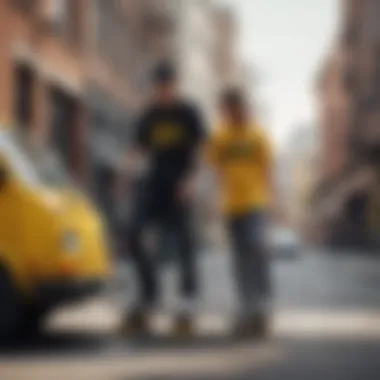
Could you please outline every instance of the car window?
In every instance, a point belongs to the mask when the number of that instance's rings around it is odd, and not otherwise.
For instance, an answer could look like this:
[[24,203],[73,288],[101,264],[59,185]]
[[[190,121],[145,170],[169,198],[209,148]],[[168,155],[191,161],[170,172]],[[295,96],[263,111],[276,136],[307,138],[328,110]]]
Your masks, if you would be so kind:
[[47,149],[37,149],[30,144],[26,143],[20,139],[13,133],[4,132],[0,134],[0,149],[11,168],[18,177],[30,186],[36,187],[47,186],[51,187],[71,185],[69,178],[62,166],[57,156]]
[[27,155],[17,145],[10,134],[5,134],[0,136],[0,151],[3,155],[6,160],[7,160],[8,164],[14,173],[29,184],[34,184],[38,182],[38,174],[36,170],[28,159]]

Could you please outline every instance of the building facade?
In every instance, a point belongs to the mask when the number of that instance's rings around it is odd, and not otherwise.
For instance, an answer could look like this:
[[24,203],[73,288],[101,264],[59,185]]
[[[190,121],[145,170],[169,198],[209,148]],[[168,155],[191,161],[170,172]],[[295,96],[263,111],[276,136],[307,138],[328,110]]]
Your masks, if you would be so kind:
[[[325,104],[323,108],[322,116],[330,115],[331,122],[328,116],[320,124],[325,133],[325,137],[322,142],[322,159],[325,163],[324,176],[319,187],[319,210],[325,210],[321,217],[324,240],[336,244],[370,246],[378,241],[380,226],[377,216],[380,212],[377,192],[378,182],[380,142],[379,126],[380,94],[380,28],[376,17],[380,11],[380,2],[372,0],[344,0],[342,4],[342,19],[341,32],[338,38],[336,56],[327,66],[322,94],[322,100]],[[328,75],[335,79],[335,91],[333,91],[327,81]]]
[[87,17],[88,28],[87,65],[87,75],[85,89],[85,97],[88,114],[88,126],[86,138],[87,144],[86,166],[88,175],[87,182],[98,203],[110,219],[114,213],[116,197],[115,189],[120,173],[120,167],[131,128],[131,123],[140,95],[133,86],[136,52],[133,24],[130,21],[135,11],[136,2],[124,1],[112,1],[92,0]]
[[173,28],[176,15],[173,0],[138,1],[118,0],[3,0],[0,5],[0,122],[3,127],[12,126],[54,148],[62,157],[72,176],[92,190],[99,200],[111,199],[112,184],[118,171],[118,165],[130,135],[132,120],[145,100],[148,88],[147,73],[159,59],[174,53],[172,49],[175,32]]
[[349,107],[349,98],[344,86],[345,53],[341,46],[338,46],[332,50],[322,71],[319,81],[317,91],[317,99],[318,105],[320,145],[321,165],[321,172],[325,180],[331,182],[338,178],[347,163],[348,157],[348,128],[349,120],[348,115]]
[[0,39],[0,64],[1,68],[0,81],[0,116],[2,125],[6,127],[13,125],[41,140],[46,141],[58,150],[74,176],[81,177],[83,168],[81,161],[86,114],[83,98],[85,63],[84,57],[85,35],[83,24],[85,0],[61,2],[57,1],[36,0],[27,2],[23,1],[1,1],[0,19],[1,28]]
[[203,107],[206,118],[212,120],[214,116],[216,91],[214,58],[213,54],[215,45],[214,11],[213,2],[209,0],[203,1],[196,0],[191,2],[184,0],[178,2],[180,8],[177,33],[177,60],[180,72],[181,87],[183,92]]
[[311,198],[315,184],[318,179],[320,170],[317,155],[317,151],[318,137],[314,125],[302,124],[295,128],[286,145],[278,158],[277,165],[277,188],[278,198],[277,202],[279,210],[283,213],[288,225],[290,226],[305,238],[309,238],[311,226]]
[[133,121],[149,95],[149,73],[160,60],[171,60],[178,64],[182,91],[199,104],[211,125],[214,121],[217,95],[223,83],[232,83],[239,71],[236,65],[236,25],[231,11],[223,11],[211,0],[5,0],[0,2],[0,122],[3,127],[12,126],[56,150],[62,157],[71,175],[89,189],[105,212],[111,214],[114,208],[115,184],[119,175],[119,164],[131,138]]
[[245,78],[246,68],[242,67],[243,63],[239,60],[238,45],[239,31],[235,12],[230,7],[223,7],[215,10],[215,27],[217,31],[215,53],[215,64],[216,70],[219,80],[219,86],[221,89],[226,86],[242,85]]

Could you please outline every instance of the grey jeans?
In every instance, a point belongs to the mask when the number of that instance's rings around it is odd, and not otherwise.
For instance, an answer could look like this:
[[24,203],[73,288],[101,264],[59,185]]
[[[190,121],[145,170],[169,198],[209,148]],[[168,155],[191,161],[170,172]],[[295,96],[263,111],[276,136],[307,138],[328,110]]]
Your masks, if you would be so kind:
[[228,228],[233,250],[234,269],[234,273],[239,300],[243,311],[250,311],[267,306],[271,293],[271,286],[269,266],[269,256],[267,253],[266,236],[265,232],[266,224],[266,213],[262,211],[253,211],[240,216],[228,219]]

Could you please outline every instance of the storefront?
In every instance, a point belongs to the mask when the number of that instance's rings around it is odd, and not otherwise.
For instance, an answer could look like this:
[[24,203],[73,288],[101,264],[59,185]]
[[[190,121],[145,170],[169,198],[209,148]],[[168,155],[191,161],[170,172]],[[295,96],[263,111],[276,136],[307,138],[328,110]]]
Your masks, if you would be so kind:
[[379,197],[374,190],[376,181],[374,169],[372,165],[363,165],[344,179],[335,187],[325,194],[325,197],[319,201],[317,205],[319,214],[319,223],[323,237],[323,242],[334,247],[345,248],[370,248],[373,244],[375,233],[376,217],[378,210],[380,213],[380,207],[375,208],[375,203],[380,203],[375,200]]
[[108,95],[96,88],[92,88],[88,90],[88,101],[90,125],[88,132],[88,150],[87,169],[90,174],[89,179],[89,188],[93,196],[106,217],[110,225],[114,225],[118,201],[115,189],[120,176],[120,169],[128,141],[130,119],[130,115],[115,101]]

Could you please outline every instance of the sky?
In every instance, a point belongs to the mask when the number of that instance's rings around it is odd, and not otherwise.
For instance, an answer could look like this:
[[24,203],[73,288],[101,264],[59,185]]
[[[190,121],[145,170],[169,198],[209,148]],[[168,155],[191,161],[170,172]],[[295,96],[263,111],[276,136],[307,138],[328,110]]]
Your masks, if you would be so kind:
[[283,146],[295,128],[301,125],[315,125],[315,103],[313,88],[317,72],[333,43],[339,22],[339,0],[219,0],[220,3],[233,4],[239,18],[240,32],[240,52],[245,61],[257,68],[258,81],[257,96],[265,111],[263,119],[272,133],[277,144]]

